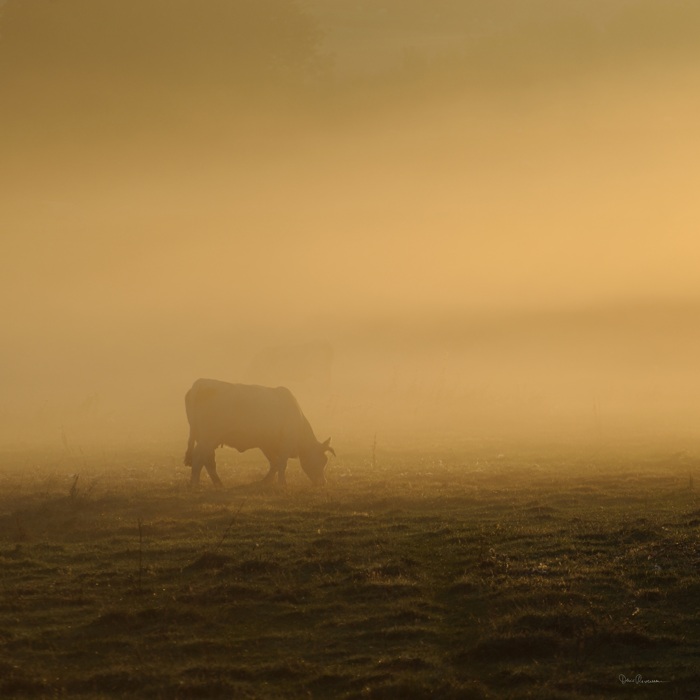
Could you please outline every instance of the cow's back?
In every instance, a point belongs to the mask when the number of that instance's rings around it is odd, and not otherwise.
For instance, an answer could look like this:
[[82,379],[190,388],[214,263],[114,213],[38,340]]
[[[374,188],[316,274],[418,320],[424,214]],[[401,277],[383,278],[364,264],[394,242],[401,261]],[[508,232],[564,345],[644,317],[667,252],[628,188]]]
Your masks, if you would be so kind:
[[198,379],[186,395],[186,408],[188,420],[198,442],[226,444],[241,450],[257,447],[268,449],[284,447],[286,451],[295,451],[305,419],[293,395],[284,387],[272,388],[255,385],[236,384],[210,379]]

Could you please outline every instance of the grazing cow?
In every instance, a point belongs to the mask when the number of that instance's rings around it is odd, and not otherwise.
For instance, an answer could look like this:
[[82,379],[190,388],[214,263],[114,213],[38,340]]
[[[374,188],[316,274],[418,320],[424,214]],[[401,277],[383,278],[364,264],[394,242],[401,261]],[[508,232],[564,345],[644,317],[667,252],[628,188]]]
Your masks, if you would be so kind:
[[271,388],[255,385],[235,384],[209,379],[197,379],[185,397],[186,412],[190,427],[190,432],[184,464],[192,467],[191,484],[197,485],[203,466],[216,486],[222,486],[216,471],[215,451],[219,446],[228,445],[241,452],[253,448],[260,448],[271,465],[264,482],[271,483],[277,473],[280,484],[285,484],[285,471],[288,459],[298,457],[302,468],[314,484],[325,484],[324,470],[327,462],[327,451],[335,455],[329,439],[322,443],[317,440],[309,423],[291,392],[283,387]]

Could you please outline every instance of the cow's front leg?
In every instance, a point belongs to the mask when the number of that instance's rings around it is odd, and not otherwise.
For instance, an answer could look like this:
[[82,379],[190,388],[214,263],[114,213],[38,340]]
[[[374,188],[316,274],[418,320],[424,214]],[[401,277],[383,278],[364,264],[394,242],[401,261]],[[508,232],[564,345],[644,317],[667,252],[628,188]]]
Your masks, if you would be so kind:
[[270,465],[269,471],[262,482],[265,486],[269,486],[273,484],[275,480],[275,475],[279,474],[279,484],[285,484],[284,471],[286,467],[287,460],[276,456],[277,455],[267,455]]
[[274,478],[277,471],[277,467],[274,461],[270,459],[270,466],[267,475],[262,479],[262,484],[266,486],[272,485],[274,482]]

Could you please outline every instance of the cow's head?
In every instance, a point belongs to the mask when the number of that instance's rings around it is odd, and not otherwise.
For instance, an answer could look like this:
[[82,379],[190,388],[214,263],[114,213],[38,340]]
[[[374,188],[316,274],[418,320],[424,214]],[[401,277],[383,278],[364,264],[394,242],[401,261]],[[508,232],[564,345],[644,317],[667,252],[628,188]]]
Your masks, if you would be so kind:
[[324,473],[328,458],[326,453],[332,453],[335,457],[335,451],[330,445],[330,437],[326,441],[317,443],[310,451],[303,455],[300,461],[303,470],[315,485],[325,485],[326,481]]

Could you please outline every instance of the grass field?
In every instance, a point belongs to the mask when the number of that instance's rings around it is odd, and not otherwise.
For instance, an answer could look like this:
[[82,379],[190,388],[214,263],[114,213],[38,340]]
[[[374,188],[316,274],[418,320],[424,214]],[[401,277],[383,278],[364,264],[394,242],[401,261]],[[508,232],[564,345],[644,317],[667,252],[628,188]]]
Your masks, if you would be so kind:
[[227,488],[189,491],[179,445],[124,452],[3,453],[0,466],[0,697],[293,698],[691,698],[700,697],[700,506],[697,462],[687,454],[491,447],[436,452],[342,454],[330,464],[328,488],[314,491],[295,462],[290,465],[288,488],[263,490],[253,483],[266,473],[262,459],[221,451],[219,471]]

